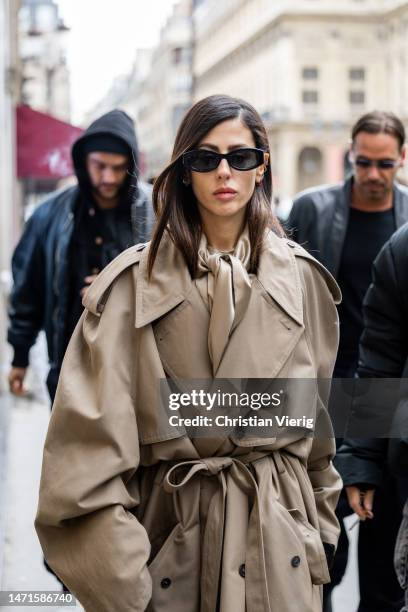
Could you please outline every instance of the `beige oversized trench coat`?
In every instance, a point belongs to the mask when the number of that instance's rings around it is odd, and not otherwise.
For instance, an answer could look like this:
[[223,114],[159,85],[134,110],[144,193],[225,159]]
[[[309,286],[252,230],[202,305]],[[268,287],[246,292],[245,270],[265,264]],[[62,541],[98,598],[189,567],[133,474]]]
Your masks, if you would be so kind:
[[[123,253],[100,274],[85,296],[86,310],[76,329],[65,358],[45,446],[39,503],[36,527],[47,561],[89,612],[317,612],[321,610],[320,585],[330,581],[322,541],[337,545],[338,527],[334,512],[342,481],[330,462],[334,451],[333,438],[241,438],[237,437],[191,439],[182,431],[171,426],[157,406],[157,381],[161,378],[212,378],[207,336],[210,315],[178,251],[168,239],[162,241],[151,280],[147,280],[147,247],[135,246]],[[272,234],[268,236],[245,316],[233,332],[216,374],[217,378],[329,378],[332,371],[339,337],[335,302],[340,298],[338,287],[328,273],[299,246]],[[324,419],[327,399],[323,390],[317,407]]]

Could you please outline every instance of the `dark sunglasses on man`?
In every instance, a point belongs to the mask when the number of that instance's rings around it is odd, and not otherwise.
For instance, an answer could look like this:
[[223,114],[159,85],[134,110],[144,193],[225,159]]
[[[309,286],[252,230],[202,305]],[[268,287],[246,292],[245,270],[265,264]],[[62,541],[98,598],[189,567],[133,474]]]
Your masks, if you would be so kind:
[[359,156],[351,159],[351,162],[358,167],[362,169],[368,169],[373,166],[379,169],[384,170],[388,170],[393,169],[400,165],[400,160],[388,159],[384,159],[374,160]]
[[182,159],[183,166],[187,169],[197,172],[209,172],[215,170],[223,159],[227,160],[229,166],[237,170],[244,171],[248,171],[254,169],[267,162],[265,158],[265,153],[262,149],[254,148],[240,148],[225,154],[219,153],[205,149],[192,150],[183,154]]

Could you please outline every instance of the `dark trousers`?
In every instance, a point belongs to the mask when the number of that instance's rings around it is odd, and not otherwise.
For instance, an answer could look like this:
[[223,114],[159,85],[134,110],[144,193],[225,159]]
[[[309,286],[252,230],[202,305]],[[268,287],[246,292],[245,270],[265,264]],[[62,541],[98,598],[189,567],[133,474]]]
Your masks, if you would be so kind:
[[[408,493],[408,481],[404,479],[397,479],[390,476],[385,479],[384,486],[375,491],[373,508],[374,518],[360,523],[358,543],[358,563],[360,594],[360,603],[357,612],[399,612],[404,603],[403,592],[398,583],[394,569],[393,561],[395,544],[398,531],[402,518],[402,507]],[[349,544],[343,521],[344,517],[351,513],[344,490],[340,498],[336,513],[340,521],[341,531],[339,542],[333,566],[330,572],[332,582],[324,587],[324,612],[331,612],[331,592],[341,581],[344,575],[347,564]]]

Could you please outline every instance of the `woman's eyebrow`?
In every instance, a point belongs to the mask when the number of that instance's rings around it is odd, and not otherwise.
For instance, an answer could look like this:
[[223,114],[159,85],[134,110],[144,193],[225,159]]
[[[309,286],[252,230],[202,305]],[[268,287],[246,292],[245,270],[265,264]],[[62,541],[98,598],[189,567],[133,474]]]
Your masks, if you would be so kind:
[[202,143],[198,146],[199,149],[203,148],[210,149],[214,151],[218,152],[219,150],[217,146],[209,143],[204,143],[206,142]]
[[[216,152],[219,152],[219,147],[210,143],[203,142],[205,143],[201,143],[198,147],[199,149],[204,148],[212,150]],[[240,143],[242,144],[237,144],[231,145],[228,147],[228,151],[231,151],[235,149],[248,148],[252,148],[246,143]]]

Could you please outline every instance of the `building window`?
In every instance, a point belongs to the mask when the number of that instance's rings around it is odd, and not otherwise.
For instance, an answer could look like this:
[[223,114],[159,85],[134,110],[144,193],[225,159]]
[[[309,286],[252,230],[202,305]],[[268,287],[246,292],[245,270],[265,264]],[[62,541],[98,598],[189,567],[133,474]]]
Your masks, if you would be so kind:
[[302,102],[305,104],[317,104],[318,102],[318,92],[315,90],[303,90],[302,93]]
[[349,94],[349,100],[350,104],[355,105],[363,105],[365,102],[365,93],[364,91],[360,91],[354,90],[356,91],[350,91]]
[[179,47],[173,49],[173,64],[175,64],[176,65],[181,63],[182,61],[183,53],[183,49]]
[[357,68],[350,68],[349,72],[349,76],[350,80],[359,81],[364,81],[365,79],[365,69],[360,67],[355,67]]
[[316,67],[304,67],[302,70],[302,75],[303,79],[308,80],[314,80],[318,78],[318,68]]
[[300,152],[298,158],[297,171],[298,169],[298,191],[317,185],[323,181],[323,160],[321,151],[315,147],[305,147]]

